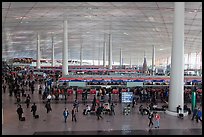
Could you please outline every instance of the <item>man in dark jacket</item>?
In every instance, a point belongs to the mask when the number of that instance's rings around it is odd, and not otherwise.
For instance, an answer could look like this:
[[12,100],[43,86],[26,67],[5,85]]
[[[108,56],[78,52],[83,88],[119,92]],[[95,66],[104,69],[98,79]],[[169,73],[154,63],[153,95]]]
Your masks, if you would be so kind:
[[37,107],[35,103],[33,103],[33,105],[31,107],[31,112],[33,112],[33,117],[35,117],[37,109]]
[[19,120],[21,120],[23,112],[23,110],[21,106],[20,104],[17,110],[17,113],[19,117]]
[[153,120],[154,116],[152,111],[148,116],[149,122],[149,124],[148,124],[150,128],[150,125],[154,126],[153,125]]
[[47,109],[47,113],[49,113],[49,111],[52,111],[51,106],[49,101],[47,101],[45,107]]
[[193,111],[193,115],[191,120],[194,120],[194,117],[197,115],[198,109],[195,107]]
[[103,107],[101,106],[99,106],[96,111],[97,118],[99,121],[99,117],[100,118],[104,119],[103,118],[101,115],[102,110],[103,112]]

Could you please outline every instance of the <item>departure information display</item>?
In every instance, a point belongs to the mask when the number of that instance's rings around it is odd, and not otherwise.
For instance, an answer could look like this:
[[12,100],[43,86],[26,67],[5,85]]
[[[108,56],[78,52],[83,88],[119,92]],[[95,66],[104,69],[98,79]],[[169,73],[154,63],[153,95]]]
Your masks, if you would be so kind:
[[122,103],[131,103],[132,101],[133,96],[133,92],[122,92]]

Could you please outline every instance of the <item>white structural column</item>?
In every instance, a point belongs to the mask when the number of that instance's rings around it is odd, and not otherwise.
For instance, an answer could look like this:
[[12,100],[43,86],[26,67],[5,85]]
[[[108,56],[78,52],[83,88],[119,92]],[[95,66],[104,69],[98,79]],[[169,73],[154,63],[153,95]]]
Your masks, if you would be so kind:
[[80,44],[80,66],[82,66],[82,39],[81,37]]
[[153,44],[152,57],[152,74],[154,77],[155,69],[155,46]]
[[168,114],[174,115],[178,115],[176,114],[177,106],[180,105],[182,109],[181,113],[182,111],[183,113],[184,99],[184,55],[184,2],[175,2],[174,5],[174,17],[173,36],[173,42],[171,56],[171,66],[170,85],[169,97],[168,106]]
[[120,48],[120,66],[124,65],[122,63],[122,48]]
[[105,33],[104,36],[104,41],[103,54],[103,66],[106,67],[106,44]]
[[188,53],[188,65],[187,69],[190,69],[190,53]]
[[130,55],[130,68],[132,68],[132,60]]
[[200,57],[200,69],[202,69],[202,52],[201,50]]
[[68,75],[68,37],[67,24],[67,20],[64,20],[64,27],[63,25],[64,29],[64,39],[63,43],[64,41],[63,50],[63,55],[61,56],[63,56],[62,60],[63,58],[62,65],[62,76],[64,76]]
[[37,34],[37,58],[36,63],[37,69],[40,69],[41,68],[40,59],[41,58],[40,51],[40,36],[41,35]]
[[112,69],[112,36],[113,35],[109,34],[109,69]]
[[52,67],[56,66],[55,65],[54,58],[54,39],[52,35]]

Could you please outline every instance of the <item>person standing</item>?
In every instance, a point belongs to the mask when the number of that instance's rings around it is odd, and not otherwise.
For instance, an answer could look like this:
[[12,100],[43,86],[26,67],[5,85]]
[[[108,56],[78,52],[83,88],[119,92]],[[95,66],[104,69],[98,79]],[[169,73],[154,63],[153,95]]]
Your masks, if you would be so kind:
[[157,113],[156,112],[155,118],[156,124],[155,128],[159,128],[160,124],[160,115]]
[[7,92],[6,91],[6,84],[3,84],[3,93]]
[[66,107],[63,113],[64,119],[66,124],[66,122],[67,118],[69,114],[68,109]]
[[33,112],[33,117],[35,117],[37,109],[37,107],[35,103],[35,101],[31,107],[31,112]]
[[17,110],[17,113],[19,117],[19,120],[21,120],[23,112],[23,110],[21,106],[20,104]]
[[96,97],[95,94],[92,102],[92,106],[94,106],[95,108],[96,104]]
[[72,121],[76,120],[74,121],[76,122],[77,121],[76,118],[76,114],[77,112],[76,107],[73,107],[72,112]]
[[152,122],[154,115],[153,117],[153,112],[152,112],[151,113],[150,112],[148,116],[149,122],[149,124],[148,124],[150,128],[150,124],[151,125],[153,126],[153,120]]

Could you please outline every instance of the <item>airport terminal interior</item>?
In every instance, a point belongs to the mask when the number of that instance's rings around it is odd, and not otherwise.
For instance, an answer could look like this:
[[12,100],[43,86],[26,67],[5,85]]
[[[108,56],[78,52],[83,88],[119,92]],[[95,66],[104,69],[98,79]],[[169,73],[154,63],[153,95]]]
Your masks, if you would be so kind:
[[2,121],[2,135],[202,135],[202,2],[2,2]]

